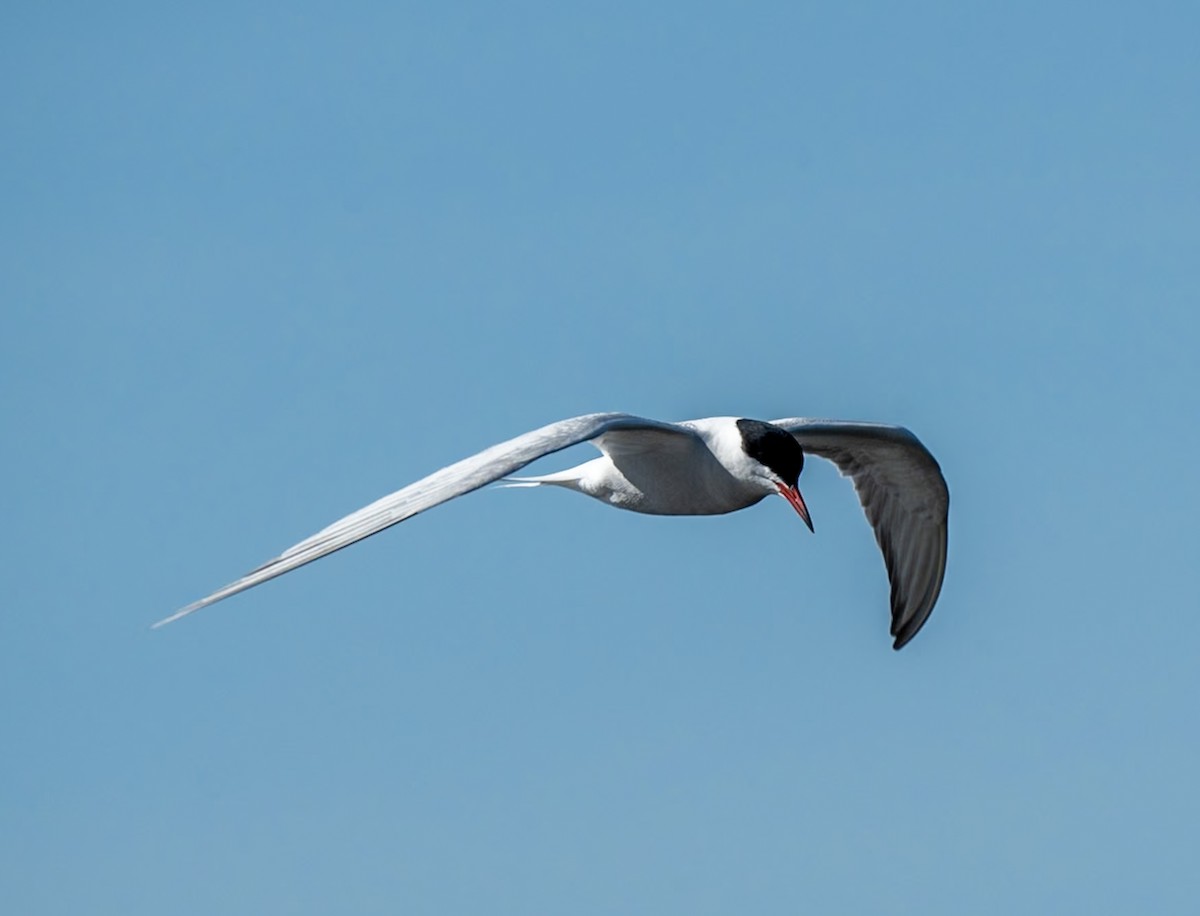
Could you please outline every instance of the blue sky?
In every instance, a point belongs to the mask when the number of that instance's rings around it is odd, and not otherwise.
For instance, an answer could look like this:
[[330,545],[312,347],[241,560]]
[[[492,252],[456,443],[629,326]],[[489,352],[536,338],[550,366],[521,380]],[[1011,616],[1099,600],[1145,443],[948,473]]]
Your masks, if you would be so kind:
[[[0,643],[0,881],[9,910],[25,914],[492,913],[1191,913],[1200,894],[1195,564],[1200,401],[1200,138],[1196,6],[1061,3],[454,5],[69,5],[54,2],[6,9],[1,26],[0,409],[5,430]],[[903,653],[890,650],[883,565],[848,484],[816,460],[801,479],[818,533],[810,536],[781,499],[721,519],[645,519],[558,492],[483,491],[159,632],[146,626],[358,506],[480,448],[554,419],[604,409],[661,417],[814,415],[898,422],[915,429],[941,461],[952,492],[949,573],[934,617]]]

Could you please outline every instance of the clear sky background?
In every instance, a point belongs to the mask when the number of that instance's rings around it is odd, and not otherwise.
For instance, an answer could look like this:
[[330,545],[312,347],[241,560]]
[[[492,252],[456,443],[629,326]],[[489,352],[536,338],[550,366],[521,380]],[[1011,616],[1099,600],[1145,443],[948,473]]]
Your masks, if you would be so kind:
[[[0,16],[0,396],[3,479],[0,581],[0,896],[8,914],[294,914],[1195,913],[1200,894],[1196,454],[1200,454],[1200,13],[1195,3],[633,4],[45,4],[9,4]],[[940,603],[922,634],[900,654],[890,650],[885,570],[849,484],[816,459],[801,478],[818,533],[811,536],[782,499],[725,518],[649,519],[556,491],[482,491],[159,632],[146,627],[350,510],[480,448],[557,418],[607,409],[659,417],[813,415],[905,423],[939,457],[951,489],[950,564]],[[536,465],[551,470],[588,456],[586,447]]]

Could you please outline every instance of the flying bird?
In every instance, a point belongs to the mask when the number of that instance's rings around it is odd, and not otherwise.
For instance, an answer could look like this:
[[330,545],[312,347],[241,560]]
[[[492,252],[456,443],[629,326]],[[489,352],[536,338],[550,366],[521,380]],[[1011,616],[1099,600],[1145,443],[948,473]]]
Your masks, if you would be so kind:
[[[440,470],[337,521],[235,581],[153,625],[159,627],[360,541],[408,518],[491,483],[517,487],[554,486],[578,492],[621,509],[656,515],[720,515],[753,506],[769,495],[782,495],[812,531],[812,518],[797,485],[807,453],[828,459],[851,479],[883,555],[891,587],[891,631],[897,650],[914,638],[932,612],[942,586],[947,556],[948,489],[937,462],[916,436],[901,426],[799,417],[768,421],[720,416],[672,424],[622,413],[596,413],[558,421],[501,443]],[[509,476],[534,460],[587,441],[600,450],[601,456],[561,472],[531,477]]]

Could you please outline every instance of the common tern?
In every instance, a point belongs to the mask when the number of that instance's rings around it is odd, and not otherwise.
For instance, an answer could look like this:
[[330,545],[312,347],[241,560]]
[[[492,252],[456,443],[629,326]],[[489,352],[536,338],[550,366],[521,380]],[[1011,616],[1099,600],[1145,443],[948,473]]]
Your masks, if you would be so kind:
[[[348,546],[422,512],[491,483],[515,487],[555,486],[578,492],[621,509],[655,515],[719,515],[746,508],[775,493],[784,497],[812,530],[811,516],[797,485],[806,453],[830,460],[851,479],[883,555],[891,587],[891,632],[896,650],[910,642],[928,618],[940,593],[947,560],[948,489],[936,460],[914,434],[900,426],[798,417],[765,421],[721,416],[672,424],[622,413],[596,413],[558,421],[501,443],[440,470],[337,521],[235,581],[153,625],[157,628]],[[584,442],[591,442],[602,455],[570,469],[536,477],[510,477],[532,461]]]

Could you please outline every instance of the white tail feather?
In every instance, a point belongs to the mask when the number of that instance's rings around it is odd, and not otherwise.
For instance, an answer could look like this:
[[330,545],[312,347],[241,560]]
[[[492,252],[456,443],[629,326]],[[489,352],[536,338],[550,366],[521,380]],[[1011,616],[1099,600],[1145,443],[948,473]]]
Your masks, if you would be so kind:
[[585,465],[545,475],[526,477],[503,477],[499,482],[502,486],[509,487],[525,488],[546,485],[563,487],[574,490],[580,490],[581,470]]

